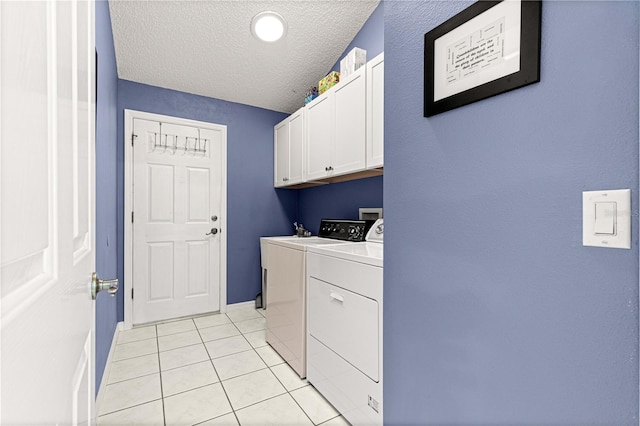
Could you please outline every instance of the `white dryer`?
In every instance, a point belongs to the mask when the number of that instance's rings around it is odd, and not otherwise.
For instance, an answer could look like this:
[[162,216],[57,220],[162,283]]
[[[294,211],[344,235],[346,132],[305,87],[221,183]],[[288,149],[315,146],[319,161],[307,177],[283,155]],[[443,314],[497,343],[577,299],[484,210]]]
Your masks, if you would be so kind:
[[381,218],[372,227],[365,242],[344,245],[309,247],[307,256],[308,316],[307,351],[307,380],[352,424],[383,425],[383,361],[382,357],[383,333],[383,223]]

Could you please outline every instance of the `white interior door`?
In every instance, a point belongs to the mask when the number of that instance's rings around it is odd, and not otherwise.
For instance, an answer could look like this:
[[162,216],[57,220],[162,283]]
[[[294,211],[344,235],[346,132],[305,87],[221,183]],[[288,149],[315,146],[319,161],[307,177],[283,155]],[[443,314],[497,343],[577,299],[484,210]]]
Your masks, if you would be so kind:
[[222,165],[223,147],[226,143],[226,127],[212,125],[207,128],[159,121],[133,118],[134,145],[133,155],[133,325],[220,310],[220,302],[222,238],[222,189],[226,184]]
[[94,263],[94,112],[95,104],[94,57],[94,3],[86,1],[15,1],[0,3],[0,94],[0,156],[1,198],[0,257],[1,261],[0,328],[0,424],[88,424],[93,417],[95,388],[93,355],[94,339],[94,308],[89,287]]

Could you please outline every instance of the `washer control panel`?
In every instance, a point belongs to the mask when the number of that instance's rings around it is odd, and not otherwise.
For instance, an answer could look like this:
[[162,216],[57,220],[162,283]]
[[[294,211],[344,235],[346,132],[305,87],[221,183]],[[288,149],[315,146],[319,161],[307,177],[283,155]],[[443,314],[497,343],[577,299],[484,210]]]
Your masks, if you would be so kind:
[[358,242],[364,241],[367,231],[371,224],[364,220],[342,220],[322,219],[320,224],[319,237],[327,238],[345,241]]

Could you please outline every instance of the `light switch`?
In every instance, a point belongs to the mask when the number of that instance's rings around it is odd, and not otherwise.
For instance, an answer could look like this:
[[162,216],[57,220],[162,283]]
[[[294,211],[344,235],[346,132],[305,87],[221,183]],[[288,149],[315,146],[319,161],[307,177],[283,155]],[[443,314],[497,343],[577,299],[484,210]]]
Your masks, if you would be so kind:
[[583,192],[583,245],[614,248],[631,248],[631,193],[630,189],[618,190],[588,191]]
[[594,230],[595,234],[610,235],[615,235],[616,202],[595,202],[595,219]]

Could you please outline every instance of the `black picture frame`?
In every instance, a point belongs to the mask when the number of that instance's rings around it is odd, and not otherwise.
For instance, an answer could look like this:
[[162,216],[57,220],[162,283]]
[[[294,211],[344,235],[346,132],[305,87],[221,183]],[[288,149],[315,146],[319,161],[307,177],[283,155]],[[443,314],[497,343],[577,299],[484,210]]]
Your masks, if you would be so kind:
[[434,100],[435,85],[434,81],[436,60],[435,56],[435,44],[438,39],[454,30],[472,19],[481,15],[504,1],[478,1],[424,35],[424,117],[429,117],[484,99],[540,81],[540,56],[542,0],[521,0],[520,45],[520,66],[518,71],[438,100]]

